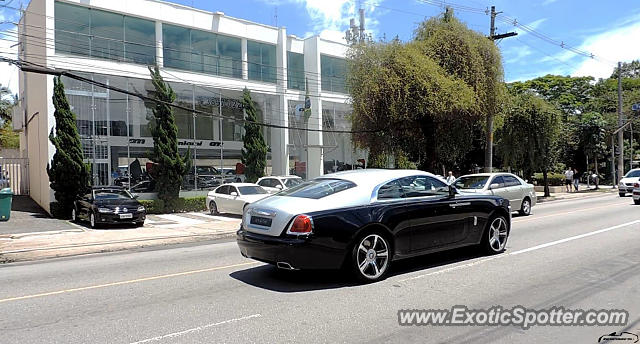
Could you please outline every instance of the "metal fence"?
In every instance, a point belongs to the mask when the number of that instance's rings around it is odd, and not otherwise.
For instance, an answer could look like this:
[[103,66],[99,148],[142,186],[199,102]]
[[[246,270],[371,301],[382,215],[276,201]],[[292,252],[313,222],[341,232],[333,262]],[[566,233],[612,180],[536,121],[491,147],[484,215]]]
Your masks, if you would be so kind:
[[28,162],[28,158],[4,158],[0,157],[0,185],[2,188],[7,187],[11,188],[15,195],[29,195],[29,185]]

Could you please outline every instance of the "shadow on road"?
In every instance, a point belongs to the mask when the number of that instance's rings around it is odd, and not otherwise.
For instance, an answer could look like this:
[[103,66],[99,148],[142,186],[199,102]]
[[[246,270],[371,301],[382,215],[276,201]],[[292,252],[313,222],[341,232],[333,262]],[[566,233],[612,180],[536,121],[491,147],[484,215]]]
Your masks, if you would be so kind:
[[[360,284],[347,269],[337,270],[312,270],[288,271],[279,269],[272,265],[267,264],[230,273],[230,277],[256,287],[278,292],[290,293],[358,286]],[[476,258],[483,256],[474,248],[464,248],[407,259],[394,262],[387,277],[396,276],[418,271],[423,271]]]

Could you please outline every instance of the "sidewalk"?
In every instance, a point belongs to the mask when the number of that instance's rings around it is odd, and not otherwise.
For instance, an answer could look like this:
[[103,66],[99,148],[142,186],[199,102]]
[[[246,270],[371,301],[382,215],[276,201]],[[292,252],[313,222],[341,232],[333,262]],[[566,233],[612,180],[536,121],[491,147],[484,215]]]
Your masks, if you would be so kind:
[[28,233],[0,234],[0,263],[7,262],[33,260],[92,253],[116,251],[151,246],[172,244],[233,237],[238,229],[241,221],[240,217],[213,216],[203,213],[186,213],[182,214],[151,215],[143,228],[119,227],[93,230],[80,225],[68,223],[73,229],[55,231]]
[[597,191],[592,184],[588,189],[586,184],[579,184],[579,192],[572,192],[568,193],[564,192],[560,193],[551,193],[549,197],[544,197],[544,192],[536,192],[537,198],[538,203],[554,201],[561,200],[580,199],[605,195],[605,194],[617,192],[617,188],[612,188],[611,185],[600,185]]

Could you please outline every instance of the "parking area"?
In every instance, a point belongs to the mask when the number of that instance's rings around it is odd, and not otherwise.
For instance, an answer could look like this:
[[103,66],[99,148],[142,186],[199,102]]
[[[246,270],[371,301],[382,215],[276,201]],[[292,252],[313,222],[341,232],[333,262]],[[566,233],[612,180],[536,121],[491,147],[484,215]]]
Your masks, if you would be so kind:
[[36,232],[57,231],[79,229],[75,225],[67,221],[52,218],[38,205],[30,198],[27,196],[18,195],[13,197],[10,220],[6,221],[0,222],[0,234],[19,234]]

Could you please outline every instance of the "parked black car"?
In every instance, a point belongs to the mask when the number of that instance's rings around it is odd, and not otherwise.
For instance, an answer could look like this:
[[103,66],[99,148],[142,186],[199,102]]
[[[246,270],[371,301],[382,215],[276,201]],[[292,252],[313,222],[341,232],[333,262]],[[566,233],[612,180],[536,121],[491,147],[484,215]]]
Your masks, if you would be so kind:
[[429,173],[413,170],[385,170],[367,169],[340,172],[323,176],[282,191],[270,197],[251,203],[244,212],[241,227],[237,234],[237,242],[243,256],[273,264],[282,269],[335,269],[346,266],[359,278],[365,281],[375,281],[384,277],[393,261],[424,254],[465,246],[478,245],[490,255],[504,251],[510,231],[511,209],[508,200],[497,196],[462,194],[443,180]]
[[75,201],[72,213],[72,221],[84,220],[89,222],[92,229],[102,225],[130,223],[139,226],[143,226],[146,216],[146,210],[136,198],[124,188],[116,186],[106,186],[102,187],[93,187],[91,191]]

